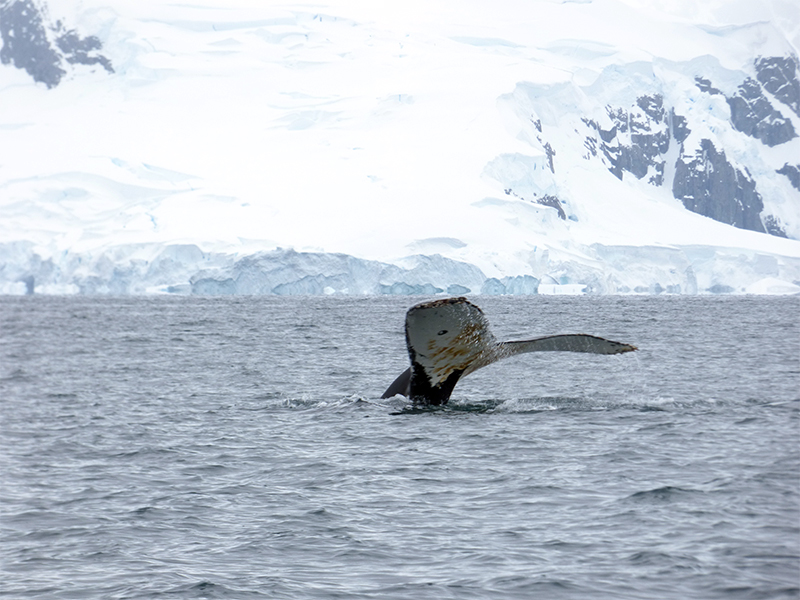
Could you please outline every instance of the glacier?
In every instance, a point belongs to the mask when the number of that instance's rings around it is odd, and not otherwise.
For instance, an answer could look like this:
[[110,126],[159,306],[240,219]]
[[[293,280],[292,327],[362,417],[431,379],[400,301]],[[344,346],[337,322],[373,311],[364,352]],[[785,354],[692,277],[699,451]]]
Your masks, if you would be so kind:
[[88,0],[4,0],[0,9],[0,276],[1,294],[404,294],[800,294],[800,16],[791,2],[602,0],[500,0],[490,6],[446,0],[390,6],[366,5],[355,0],[329,0],[313,5],[238,0],[232,3],[204,0],[170,3]]
[[438,255],[412,255],[392,263],[357,258],[346,254],[298,251],[280,248],[241,255],[204,251],[195,244],[160,245],[156,244],[118,245],[96,254],[67,252],[58,256],[42,257],[30,242],[0,243],[0,294],[194,294],[203,295],[264,294],[287,295],[447,295],[484,294],[684,294],[711,293],[795,294],[800,287],[791,281],[800,279],[800,258],[782,257],[738,248],[633,246],[592,245],[578,254],[549,256],[549,250],[531,253],[531,264],[541,263],[547,274],[540,277],[527,274],[491,278],[473,264]]

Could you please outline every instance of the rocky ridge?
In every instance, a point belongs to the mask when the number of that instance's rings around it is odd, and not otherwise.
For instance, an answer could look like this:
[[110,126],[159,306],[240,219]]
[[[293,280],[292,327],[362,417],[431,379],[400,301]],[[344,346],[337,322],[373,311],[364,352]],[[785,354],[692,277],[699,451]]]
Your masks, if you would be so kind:
[[[581,143],[584,160],[600,160],[619,181],[630,175],[655,187],[665,187],[686,209],[738,228],[787,237],[786,223],[765,202],[748,160],[753,156],[734,158],[726,144],[738,149],[742,145],[730,134],[713,135],[714,128],[687,109],[687,103],[700,103],[703,99],[684,101],[681,106],[670,105],[666,90],[639,94],[629,105],[608,103],[602,108],[603,118],[583,116],[580,120],[585,131],[579,137],[571,136],[569,144]],[[727,108],[727,128],[745,135],[767,148],[781,147],[798,137],[791,113],[800,117],[800,82],[797,56],[758,57],[752,64],[753,76],[743,75],[735,89],[725,94],[712,80],[713,74],[695,75],[693,83],[702,96],[722,98]],[[541,98],[548,97],[548,92],[539,89],[514,93],[528,96],[523,102],[530,106],[533,134],[521,135],[542,152],[550,171],[555,175],[558,167],[557,153],[563,150],[553,139],[556,132],[543,126],[537,112],[553,113],[555,105],[542,106]],[[561,195],[552,182],[558,178],[536,176],[538,191],[524,193],[494,164],[487,171],[487,175],[503,182],[506,194],[555,208],[563,215]],[[771,171],[787,177],[794,190],[800,190],[800,166],[787,163]],[[603,100],[591,88],[583,90],[587,103],[596,105]],[[777,199],[778,203],[799,201],[785,196]],[[556,116],[551,126],[563,127]],[[792,231],[799,232],[798,223],[792,223]],[[722,111],[717,102],[713,110]],[[757,148],[750,155],[759,155]]]
[[31,0],[17,0],[0,5],[0,37],[3,43],[0,53],[0,60],[4,65],[12,64],[16,67],[24,70],[37,82],[43,83],[49,88],[55,88],[67,73],[66,65],[101,65],[109,74],[114,72],[111,61],[98,52],[103,48],[100,40],[94,36],[82,37],[73,29],[67,29],[60,20],[50,24],[44,11]]

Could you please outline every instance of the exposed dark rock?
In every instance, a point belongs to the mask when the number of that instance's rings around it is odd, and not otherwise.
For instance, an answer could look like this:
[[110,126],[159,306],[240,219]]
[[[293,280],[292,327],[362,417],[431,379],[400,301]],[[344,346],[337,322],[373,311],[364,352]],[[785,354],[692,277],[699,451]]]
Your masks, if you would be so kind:
[[[595,133],[584,138],[584,147],[589,151],[584,157],[600,156],[611,172],[621,180],[626,171],[641,179],[649,174],[648,183],[658,186],[665,184],[666,155],[671,143],[680,144],[682,157],[677,160],[672,187],[673,194],[689,210],[740,228],[786,237],[785,229],[777,217],[762,214],[765,206],[753,179],[746,170],[737,169],[727,160],[724,151],[717,149],[711,140],[705,139],[694,156],[686,156],[682,146],[691,133],[687,119],[664,105],[661,95],[637,97],[636,105],[628,109],[613,107],[606,108],[611,124],[610,128],[604,129],[595,121],[587,119],[582,120]],[[727,99],[731,106],[732,122],[735,127],[768,145],[778,145],[796,136],[792,123],[773,108],[755,79],[746,79],[732,98]],[[800,166],[787,165],[777,172],[787,176],[795,187],[800,188]],[[723,94],[708,80],[698,76],[695,81],[701,90],[710,94]],[[779,64],[782,73],[795,74],[783,59]]]
[[665,162],[661,161],[653,165],[656,170],[656,174],[652,175],[648,182],[656,186],[661,186],[664,182],[664,176]]
[[[769,92],[800,116],[800,83],[797,76],[799,68],[795,57],[770,57],[757,59],[755,63],[758,81],[748,78],[742,83],[732,97],[726,98],[731,110],[731,122],[736,129],[750,136],[760,140],[768,146],[775,146],[783,143],[797,136],[791,121],[785,118],[770,102],[763,92],[761,85]],[[714,95],[722,95],[721,91],[712,85],[710,80],[697,75],[694,80],[701,91]]]
[[15,67],[23,69],[32,76],[35,81],[45,83],[48,88],[56,87],[66,72],[61,66],[61,57],[50,44],[41,14],[31,0],[17,0],[0,6],[0,33],[4,45],[0,51],[0,59],[4,65],[12,63]]
[[758,82],[748,77],[739,87],[733,97],[726,98],[731,110],[731,122],[735,129],[759,140],[771,147],[784,143],[797,136],[791,121],[785,118],[779,111],[775,109],[764,94]]
[[658,123],[663,119],[665,112],[663,106],[663,98],[659,95],[654,95],[652,96],[640,96],[637,100],[637,104],[643,111],[646,115]]
[[792,186],[800,192],[800,165],[791,165],[787,163],[781,168],[777,170],[777,173],[784,175],[790,180]]
[[608,143],[612,141],[616,137],[617,133],[617,125],[613,126],[610,130],[604,130],[592,122],[590,122],[594,125],[598,132],[602,141]]
[[766,215],[764,218],[764,225],[767,233],[780,237],[786,238],[788,237],[784,229],[781,224],[780,219],[772,215]]
[[672,136],[678,143],[682,143],[687,139],[691,132],[688,126],[688,122],[686,118],[675,113],[673,108],[670,113]]
[[666,112],[663,107],[663,98],[659,95],[638,97],[637,103],[647,117],[642,119],[640,115],[632,112],[629,116],[631,143],[630,149],[623,153],[623,167],[635,175],[640,179],[646,175],[650,166],[655,168],[656,174],[651,177],[650,182],[659,186],[663,181],[664,161],[657,158],[668,150],[670,140],[669,127],[657,127],[666,123]]
[[546,153],[548,160],[548,164],[550,169],[552,173],[555,173],[553,157],[555,156],[556,152],[552,147],[548,141],[544,145],[544,149]]
[[800,117],[800,80],[798,80],[798,73],[800,66],[796,57],[792,56],[785,57],[766,57],[758,58],[755,62],[758,80],[764,87],[770,93],[781,102],[787,105],[796,114]]
[[[531,201],[537,204],[554,208],[557,210],[559,218],[566,220],[567,218],[566,214],[559,199],[553,195],[547,194],[539,198],[535,198]],[[526,199],[519,195],[511,188],[504,189],[504,194],[525,200]]]
[[673,195],[682,201],[686,208],[697,213],[740,228],[761,232],[766,232],[760,215],[764,208],[762,199],[755,188],[755,182],[746,174],[735,168],[727,161],[724,151],[718,151],[711,140],[703,139],[700,148],[692,158],[683,156],[677,161],[675,177],[673,184]]
[[[663,98],[659,95],[642,96],[637,99],[637,107],[628,111],[622,108],[607,107],[607,113],[613,125],[610,130],[604,130],[594,121],[584,119],[584,123],[595,130],[601,141],[587,137],[585,145],[592,155],[596,155],[598,147],[603,153],[609,166],[609,171],[621,180],[625,171],[630,172],[639,179],[644,178],[651,166],[656,170],[648,182],[658,185],[663,184],[664,160],[659,157],[667,151],[670,141],[670,131],[667,113],[663,106]],[[678,123],[685,129],[684,136],[688,135],[684,120]]]
[[[94,36],[90,36],[82,39],[75,30],[66,30],[57,37],[56,42],[58,48],[62,51],[67,62],[71,64],[76,64],[91,65],[98,64],[102,65],[105,70],[110,73],[114,72],[110,60],[99,54],[89,55],[102,48],[102,44],[98,38]],[[64,30],[60,22],[57,25],[60,30]]]
[[566,221],[566,215],[561,203],[557,197],[552,195],[546,195],[536,200],[538,204],[554,208],[557,210],[559,218]]
[[[551,172],[555,173],[553,157],[556,153],[550,143],[543,140],[541,135],[537,135],[537,139],[544,149],[548,159],[548,162]],[[543,130],[541,120],[531,117],[531,122],[539,133],[542,134]]]
[[[598,152],[598,143],[596,137],[592,136],[587,136],[584,141],[584,146],[590,152],[583,157],[588,160],[591,156],[597,156]],[[591,127],[595,126],[594,122],[587,119],[582,119],[584,123]]]
[[82,39],[75,30],[65,30],[60,21],[51,30],[53,35],[48,35],[48,31],[41,13],[32,0],[11,0],[10,2],[0,3],[0,34],[3,44],[0,54],[0,59],[3,64],[12,64],[30,74],[36,82],[43,82],[49,89],[57,86],[67,71],[63,68],[63,63],[91,65],[100,64],[107,72],[113,72],[110,60],[96,52],[103,47],[98,38],[91,36]]
[[708,93],[712,95],[722,95],[721,91],[713,86],[710,80],[697,76],[695,80],[697,87],[703,92]]

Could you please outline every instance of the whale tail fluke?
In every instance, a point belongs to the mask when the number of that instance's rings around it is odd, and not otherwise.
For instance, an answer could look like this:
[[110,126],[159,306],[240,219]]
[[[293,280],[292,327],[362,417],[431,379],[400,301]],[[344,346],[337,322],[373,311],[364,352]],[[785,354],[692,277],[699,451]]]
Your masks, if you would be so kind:
[[637,350],[634,346],[584,334],[555,335],[526,340],[497,343],[489,328],[488,322],[481,309],[462,297],[437,300],[415,305],[407,311],[405,328],[406,340],[411,366],[392,383],[381,398],[387,398],[400,394],[410,398],[415,404],[436,405],[446,404],[458,380],[463,376],[503,358],[523,353],[541,351],[561,351],[615,354]]

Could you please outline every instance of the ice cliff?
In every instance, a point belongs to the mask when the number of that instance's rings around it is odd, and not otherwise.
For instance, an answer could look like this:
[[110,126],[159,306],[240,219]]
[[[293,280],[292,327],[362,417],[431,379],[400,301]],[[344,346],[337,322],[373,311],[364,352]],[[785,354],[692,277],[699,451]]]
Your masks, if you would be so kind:
[[[278,249],[239,256],[216,252],[205,252],[195,245],[167,245],[118,246],[94,256],[79,254],[42,258],[29,243],[0,244],[0,292],[8,294],[140,294],[157,293],[211,295],[327,295],[331,294],[372,295],[556,294],[603,293],[669,294],[724,293],[794,293],[796,285],[785,281],[800,276],[800,259],[789,259],[735,249],[715,249],[704,246],[682,248],[591,246],[589,256],[573,260],[550,260],[546,253],[540,259],[548,264],[549,274],[542,279],[529,275],[488,277],[474,265],[437,255],[413,255],[392,264],[342,254],[299,252],[289,249]],[[590,263],[606,265],[602,270]]]

